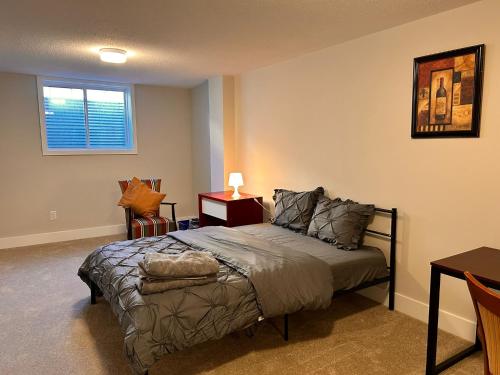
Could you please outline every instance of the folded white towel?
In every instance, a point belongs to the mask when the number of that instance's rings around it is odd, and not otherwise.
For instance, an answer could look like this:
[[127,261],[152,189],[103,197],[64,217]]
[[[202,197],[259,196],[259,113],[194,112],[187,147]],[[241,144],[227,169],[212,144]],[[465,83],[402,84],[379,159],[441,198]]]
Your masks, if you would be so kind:
[[190,277],[203,276],[216,274],[219,269],[219,265],[216,259],[210,253],[201,251],[189,251],[178,254],[148,253],[144,256],[144,260],[138,264],[145,275],[143,276],[154,277],[183,278]]
[[188,279],[182,278],[166,280],[164,279],[159,279],[152,281],[148,281],[148,279],[139,278],[137,282],[137,288],[141,294],[148,294],[159,293],[174,289],[177,289],[198,286],[217,282],[217,276],[214,274],[201,277],[194,279]]

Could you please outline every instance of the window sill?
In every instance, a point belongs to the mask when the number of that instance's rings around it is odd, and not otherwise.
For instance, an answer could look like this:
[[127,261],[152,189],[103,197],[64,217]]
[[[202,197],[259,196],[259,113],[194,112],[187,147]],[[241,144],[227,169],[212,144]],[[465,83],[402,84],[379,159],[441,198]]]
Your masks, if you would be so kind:
[[137,155],[138,153],[137,149],[131,150],[92,150],[82,149],[80,150],[57,150],[51,151],[47,150],[43,150],[43,156],[61,156],[82,155]]

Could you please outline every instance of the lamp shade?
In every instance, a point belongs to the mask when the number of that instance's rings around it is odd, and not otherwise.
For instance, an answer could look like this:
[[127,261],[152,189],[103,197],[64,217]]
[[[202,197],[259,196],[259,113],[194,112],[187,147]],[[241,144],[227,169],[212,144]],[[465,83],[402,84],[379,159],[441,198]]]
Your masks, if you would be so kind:
[[228,185],[234,187],[243,185],[243,180],[242,173],[236,172],[238,173],[230,173],[229,176],[229,180]]

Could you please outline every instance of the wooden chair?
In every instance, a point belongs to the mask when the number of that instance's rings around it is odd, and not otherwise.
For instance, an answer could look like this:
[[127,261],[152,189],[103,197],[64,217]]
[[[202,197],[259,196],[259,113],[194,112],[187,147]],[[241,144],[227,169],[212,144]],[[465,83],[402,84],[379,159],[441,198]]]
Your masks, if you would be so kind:
[[484,375],[500,375],[500,294],[495,293],[482,284],[469,272],[465,272],[465,275],[473,302],[477,317],[479,337],[483,348],[484,358]]
[[[168,202],[161,202],[161,205],[169,205],[171,208],[171,219],[160,216],[160,210],[157,211],[153,217],[141,217],[134,214],[133,210],[129,208],[125,208],[125,212],[127,229],[127,236],[128,240],[144,237],[164,235],[170,231],[174,231],[177,230],[177,224],[175,212],[175,207],[176,203]],[[153,190],[159,192],[161,184],[161,179],[152,178],[140,180]],[[122,180],[117,182],[119,183],[122,193],[124,193],[128,186],[131,180]]]

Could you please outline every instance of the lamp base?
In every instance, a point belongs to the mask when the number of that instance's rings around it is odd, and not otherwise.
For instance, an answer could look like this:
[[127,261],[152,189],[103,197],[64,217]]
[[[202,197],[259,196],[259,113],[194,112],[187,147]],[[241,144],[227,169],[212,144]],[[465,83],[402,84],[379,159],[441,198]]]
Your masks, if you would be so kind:
[[233,199],[237,199],[240,198],[241,194],[240,196],[238,189],[238,186],[234,186],[234,192],[232,196]]

